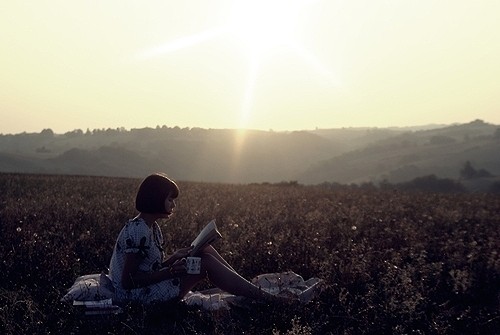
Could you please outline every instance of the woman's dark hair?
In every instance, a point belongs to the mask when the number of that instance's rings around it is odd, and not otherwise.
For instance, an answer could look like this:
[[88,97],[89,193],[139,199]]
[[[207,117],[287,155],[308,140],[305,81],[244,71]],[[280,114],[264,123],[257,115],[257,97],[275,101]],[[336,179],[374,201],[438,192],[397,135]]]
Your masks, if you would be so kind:
[[145,178],[140,185],[136,197],[136,208],[139,212],[148,213],[159,213],[166,214],[165,201],[168,197],[177,198],[179,193],[179,189],[175,182],[170,179],[165,175],[161,173],[155,173]]

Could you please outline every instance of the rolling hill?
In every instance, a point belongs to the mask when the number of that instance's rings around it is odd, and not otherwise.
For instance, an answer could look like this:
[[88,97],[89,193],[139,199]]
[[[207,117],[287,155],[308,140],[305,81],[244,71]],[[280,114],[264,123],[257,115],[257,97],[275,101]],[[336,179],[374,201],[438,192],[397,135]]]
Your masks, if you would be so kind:
[[444,125],[408,128],[358,128],[320,129],[309,131],[279,132],[250,130],[245,132],[235,130],[168,127],[133,129],[106,129],[83,132],[79,129],[59,135],[46,128],[40,133],[26,133],[11,135],[0,135],[0,172],[95,175],[127,177],[142,177],[154,171],[164,171],[179,180],[238,183],[296,181],[306,184],[333,182],[342,184],[385,181],[394,182],[404,182],[417,177],[433,174],[441,178],[459,179],[462,166],[468,161],[476,168],[485,169],[493,175],[500,175],[500,126],[477,120],[466,124]]

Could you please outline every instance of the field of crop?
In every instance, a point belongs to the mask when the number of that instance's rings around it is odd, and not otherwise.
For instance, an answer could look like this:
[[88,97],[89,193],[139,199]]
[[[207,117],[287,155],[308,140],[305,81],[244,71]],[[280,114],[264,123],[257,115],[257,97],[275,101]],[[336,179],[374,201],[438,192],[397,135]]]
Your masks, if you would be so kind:
[[123,223],[135,213],[133,201],[139,180],[119,178],[0,174],[0,334],[7,334],[364,334],[499,334],[500,323],[500,196],[479,194],[458,194],[452,195],[407,193],[391,190],[365,190],[350,188],[327,189],[293,184],[269,185],[228,185],[180,182],[181,193],[174,216],[161,224],[170,251],[188,245],[198,231],[209,219],[216,218],[223,237],[215,246],[244,277],[251,278],[261,273],[291,270],[306,278],[315,277],[324,278],[324,289],[320,296],[308,304],[284,306],[258,304],[226,311],[209,312],[180,304],[149,307],[130,305],[118,316],[83,317],[69,305],[59,301],[78,275],[102,272],[108,266],[115,239]]

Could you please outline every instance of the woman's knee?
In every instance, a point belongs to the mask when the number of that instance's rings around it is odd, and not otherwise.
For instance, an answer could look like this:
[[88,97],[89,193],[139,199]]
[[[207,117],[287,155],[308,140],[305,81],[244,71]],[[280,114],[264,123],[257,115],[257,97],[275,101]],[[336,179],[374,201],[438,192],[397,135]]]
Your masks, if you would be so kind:
[[216,257],[215,257],[210,253],[207,252],[206,254],[205,252],[200,255],[201,257],[201,269],[202,273],[206,273],[211,269],[215,267],[219,262]]
[[210,245],[206,245],[208,246],[205,246],[201,251],[202,256],[204,254],[211,254],[213,255],[218,252],[216,250],[213,246]]

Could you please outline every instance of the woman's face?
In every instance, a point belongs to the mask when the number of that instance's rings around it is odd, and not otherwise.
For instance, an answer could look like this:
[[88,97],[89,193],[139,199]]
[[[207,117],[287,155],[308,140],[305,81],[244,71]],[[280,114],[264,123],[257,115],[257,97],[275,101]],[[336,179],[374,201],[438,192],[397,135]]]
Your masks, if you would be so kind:
[[176,207],[174,197],[173,199],[169,193],[169,195],[165,200],[165,204],[166,216],[168,217],[172,214],[173,210]]

